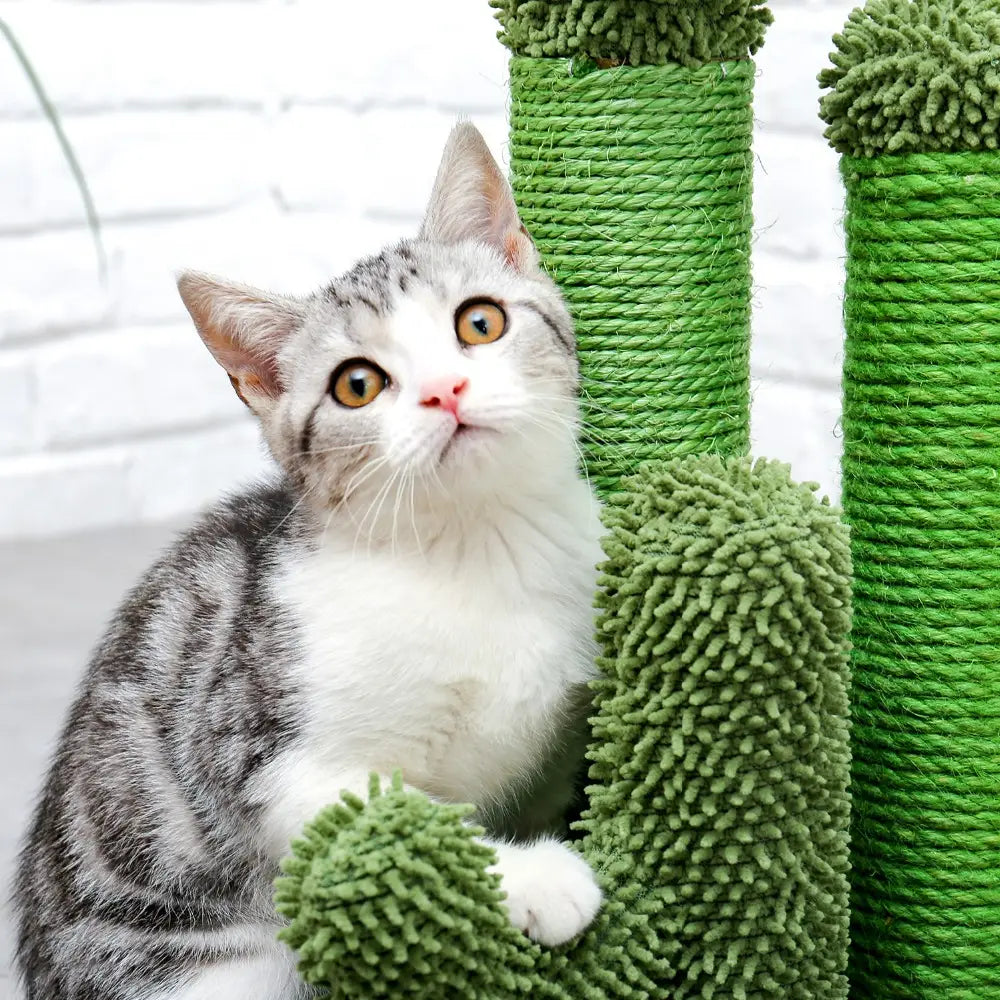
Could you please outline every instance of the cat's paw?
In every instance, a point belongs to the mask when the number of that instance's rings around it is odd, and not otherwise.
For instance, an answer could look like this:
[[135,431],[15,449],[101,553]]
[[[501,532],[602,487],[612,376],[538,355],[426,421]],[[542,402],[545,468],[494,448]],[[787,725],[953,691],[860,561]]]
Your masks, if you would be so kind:
[[592,870],[580,856],[558,841],[544,839],[530,845],[496,845],[498,862],[494,869],[502,875],[502,888],[506,895],[504,902],[513,925],[541,944],[555,946],[570,940],[584,930],[596,916],[602,901],[602,894]]

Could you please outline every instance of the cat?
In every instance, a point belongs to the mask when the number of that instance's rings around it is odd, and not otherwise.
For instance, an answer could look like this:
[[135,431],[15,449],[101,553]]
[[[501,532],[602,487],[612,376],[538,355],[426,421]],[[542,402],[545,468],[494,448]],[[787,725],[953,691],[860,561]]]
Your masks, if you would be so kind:
[[271,887],[281,858],[307,821],[347,789],[366,796],[370,773],[401,771],[407,785],[445,801],[471,802],[491,836],[511,922],[543,945],[564,943],[587,927],[602,903],[598,881],[582,859],[554,835],[582,763],[594,663],[593,608],[601,532],[597,502],[578,467],[578,369],[571,318],[518,216],[510,188],[477,129],[461,122],[448,139],[419,235],[362,261],[323,290],[307,298],[282,297],[189,271],[178,277],[178,289],[201,337],[257,420],[282,475],[220,502],[172,545],[123,601],[94,655],[64,729],[20,858],[15,890],[19,969],[30,1000],[282,1000],[313,995],[296,977],[294,955],[278,941]]

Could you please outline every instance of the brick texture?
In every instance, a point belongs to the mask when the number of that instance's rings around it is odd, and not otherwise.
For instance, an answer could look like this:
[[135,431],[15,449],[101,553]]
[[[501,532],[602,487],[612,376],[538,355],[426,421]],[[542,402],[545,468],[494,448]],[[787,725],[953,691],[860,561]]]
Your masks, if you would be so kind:
[[[102,283],[77,193],[54,138],[16,62],[0,44],[0,538],[60,534],[95,527],[183,516],[267,467],[257,432],[186,320],[172,281],[176,270],[190,266],[291,292],[309,291],[365,253],[415,230],[448,128],[460,114],[477,122],[502,160],[506,154],[506,62],[486,0],[435,0],[433,19],[426,5],[380,0],[355,5],[313,0],[121,0],[111,3],[54,0],[0,0],[0,15],[19,37],[61,113],[100,210],[109,268]],[[753,433],[756,451],[788,460],[799,478],[816,480],[837,495],[842,201],[836,159],[822,140],[815,77],[852,5],[844,0],[774,0],[776,21],[758,58]]]

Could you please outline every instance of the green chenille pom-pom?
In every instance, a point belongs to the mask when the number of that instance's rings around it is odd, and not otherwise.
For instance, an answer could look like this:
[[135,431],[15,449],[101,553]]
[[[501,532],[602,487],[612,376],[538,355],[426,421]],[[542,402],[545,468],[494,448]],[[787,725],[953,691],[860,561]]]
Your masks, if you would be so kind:
[[712,62],[746,59],[760,47],[772,16],[760,0],[490,0],[503,27],[499,38],[514,54],[535,57],[580,57],[636,66],[676,63],[694,68]]
[[308,983],[325,986],[336,983],[338,998],[417,997],[429,1000],[484,996],[505,997],[528,985],[523,972],[532,963],[521,934],[513,928],[501,903],[500,877],[485,870],[495,859],[493,851],[474,838],[482,830],[463,822],[472,807],[434,803],[423,794],[405,790],[397,773],[386,790],[373,775],[368,802],[346,793],[342,802],[325,808],[307,827],[282,866],[285,876],[276,882],[276,908],[291,922],[279,935],[299,955],[299,972]]
[[821,116],[829,125],[825,134],[837,151],[856,157],[901,153],[997,149],[1000,126],[1000,5],[994,0],[874,0],[852,12],[843,33],[835,36],[836,51],[830,55],[834,66],[823,70],[818,79],[823,87],[833,89],[821,99]]

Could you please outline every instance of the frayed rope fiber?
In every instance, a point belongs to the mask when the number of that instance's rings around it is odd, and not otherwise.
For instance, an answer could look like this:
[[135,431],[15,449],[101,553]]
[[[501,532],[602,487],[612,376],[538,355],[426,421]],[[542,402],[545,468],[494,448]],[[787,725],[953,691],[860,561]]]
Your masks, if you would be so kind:
[[674,63],[693,68],[712,62],[745,59],[759,49],[772,16],[759,0],[490,0],[502,25],[501,41],[516,54],[537,57],[583,57],[615,63],[633,65]]
[[604,883],[607,899],[594,924],[576,941],[558,950],[535,946],[512,927],[501,907],[498,878],[485,870],[491,859],[462,820],[467,808],[436,803],[400,784],[330,807],[308,826],[278,884],[277,907],[290,921],[281,937],[298,951],[305,980],[334,988],[337,997],[508,1000],[842,1000],[846,995],[848,816],[847,635],[850,623],[850,557],[846,531],[836,510],[790,479],[784,464],[706,456],[651,464],[626,481],[607,509],[598,628],[604,652],[599,661],[588,799],[579,846]]
[[1000,154],[969,152],[843,160],[847,205],[848,270],[845,315],[843,504],[851,528],[855,569],[853,838],[854,866],[852,981],[858,996],[964,1000],[1000,998],[1000,389]]
[[714,64],[693,70],[675,66],[600,69],[578,61],[516,57],[511,60],[511,172],[518,208],[551,274],[563,290],[576,323],[582,369],[583,447],[588,473],[602,495],[614,489],[619,477],[651,459],[709,452],[738,455],[748,449],[752,91],[755,67],[749,62]]

